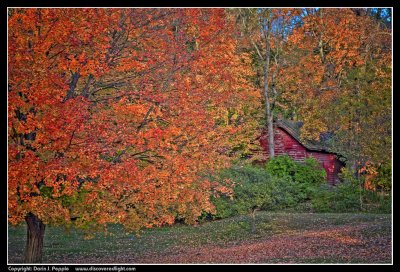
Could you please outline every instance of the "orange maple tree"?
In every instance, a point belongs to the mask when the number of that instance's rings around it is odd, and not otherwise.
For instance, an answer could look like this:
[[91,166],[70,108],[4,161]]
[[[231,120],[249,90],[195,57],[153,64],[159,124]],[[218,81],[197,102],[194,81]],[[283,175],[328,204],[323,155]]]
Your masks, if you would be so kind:
[[[250,117],[245,113],[259,104],[259,93],[246,81],[251,72],[249,55],[237,51],[236,41],[232,35],[233,22],[227,19],[223,9],[60,9],[36,8],[32,9],[10,9],[8,21],[9,82],[8,98],[8,217],[11,224],[27,221],[28,227],[26,262],[37,262],[41,260],[43,239],[45,225],[50,224],[79,227],[91,233],[109,223],[121,223],[129,230],[172,224],[177,218],[193,224],[203,211],[212,212],[214,208],[208,199],[214,192],[229,193],[229,188],[210,182],[201,174],[228,165],[234,156],[230,151],[232,147],[246,141],[242,136],[257,133],[254,122],[247,122]],[[235,112],[235,119],[229,112]]]

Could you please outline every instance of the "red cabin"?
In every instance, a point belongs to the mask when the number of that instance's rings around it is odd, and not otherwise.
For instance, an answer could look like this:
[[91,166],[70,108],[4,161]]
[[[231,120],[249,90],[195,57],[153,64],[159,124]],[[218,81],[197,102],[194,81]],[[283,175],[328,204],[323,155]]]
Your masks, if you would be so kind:
[[[302,122],[295,122],[284,120],[280,120],[275,123],[275,155],[277,156],[287,154],[296,161],[302,161],[308,157],[313,157],[320,162],[322,167],[326,170],[328,184],[335,185],[339,180],[338,174],[343,166],[344,168],[344,163],[339,160],[337,154],[329,151],[321,143],[317,144],[314,144],[300,140],[300,129],[302,125]],[[268,138],[267,131],[264,131],[259,139],[262,147],[268,159]]]

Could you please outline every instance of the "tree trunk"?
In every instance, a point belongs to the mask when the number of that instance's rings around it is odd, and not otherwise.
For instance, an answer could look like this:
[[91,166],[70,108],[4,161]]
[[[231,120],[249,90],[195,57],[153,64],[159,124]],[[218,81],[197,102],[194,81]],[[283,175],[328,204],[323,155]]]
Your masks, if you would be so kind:
[[73,73],[72,76],[68,91],[66,97],[64,98],[64,102],[74,97],[74,92],[76,88],[79,79],[80,77],[79,70],[78,68],[78,72]]
[[274,146],[275,148],[274,140],[273,117],[271,110],[270,95],[269,84],[269,80],[268,76],[269,76],[270,54],[270,27],[268,27],[268,32],[265,37],[266,41],[265,40],[266,46],[266,58],[264,66],[264,95],[265,99],[266,115],[267,122],[268,136],[268,138],[269,158],[273,158],[275,157]]
[[27,238],[25,256],[25,263],[42,263],[42,254],[44,235],[45,229],[45,225],[37,216],[30,212],[25,218],[27,225]]
[[255,215],[256,209],[254,209],[253,211],[252,209],[251,216],[251,220],[252,218],[251,223],[251,229],[252,233],[255,233],[256,231],[256,226]]
[[359,197],[360,207],[360,211],[363,211],[363,195],[362,197],[363,190],[363,186],[361,180],[362,179],[358,180],[359,184]]

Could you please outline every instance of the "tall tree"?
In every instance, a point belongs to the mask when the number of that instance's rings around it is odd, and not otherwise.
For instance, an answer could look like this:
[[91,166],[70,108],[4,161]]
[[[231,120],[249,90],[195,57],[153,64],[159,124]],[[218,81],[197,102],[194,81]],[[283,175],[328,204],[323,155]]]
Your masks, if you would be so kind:
[[256,70],[261,78],[260,83],[264,99],[265,107],[265,116],[268,134],[268,141],[269,157],[273,158],[275,155],[274,130],[274,111],[279,93],[277,89],[276,82],[279,75],[282,63],[283,48],[289,34],[294,26],[297,22],[295,18],[298,16],[298,10],[294,9],[280,9],[262,8],[256,9],[253,8],[249,9],[238,9],[235,13],[237,17],[237,22],[244,38],[253,49],[254,55],[254,65]]
[[[208,181],[200,174],[228,165],[233,158],[230,148],[243,141],[243,136],[255,131],[246,113],[248,108],[259,104],[259,96],[246,78],[251,73],[249,56],[236,50],[237,44],[230,30],[233,24],[221,9],[37,9],[10,9],[8,24],[9,28],[8,151],[8,207],[9,223],[16,224],[26,221],[28,228],[27,248],[25,262],[41,262],[45,225],[51,224],[78,227],[93,235],[93,231],[104,229],[108,223],[121,223],[130,231],[137,231],[143,228],[171,224],[178,218],[192,224],[203,211],[214,211],[209,199],[211,194],[230,189]],[[228,110],[236,112],[236,122],[221,123]]]
[[[302,23],[289,37],[288,49],[293,56],[282,70],[286,76],[281,76],[278,84],[284,92],[283,97],[293,105],[292,109],[297,117],[305,122],[301,132],[304,138],[319,140],[319,135],[323,132],[332,132],[335,136],[331,147],[347,158],[348,165],[357,173],[368,162],[377,165],[390,163],[391,143],[391,32],[389,25],[374,14],[390,14],[390,12],[376,11],[365,9],[302,9]],[[391,16],[381,15],[387,20]]]

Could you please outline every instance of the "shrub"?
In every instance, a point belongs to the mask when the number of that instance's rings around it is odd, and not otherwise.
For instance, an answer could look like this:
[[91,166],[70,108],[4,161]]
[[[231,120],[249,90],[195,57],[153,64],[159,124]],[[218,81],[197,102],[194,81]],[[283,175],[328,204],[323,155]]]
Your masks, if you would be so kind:
[[374,192],[365,190],[362,185],[364,180],[355,177],[349,169],[343,169],[340,176],[343,182],[333,187],[325,183],[325,171],[314,158],[308,158],[302,163],[293,161],[289,156],[280,156],[269,161],[265,168],[250,165],[238,166],[222,170],[213,178],[217,180],[231,179],[235,184],[233,199],[225,196],[212,197],[212,202],[216,208],[216,214],[212,215],[208,214],[208,218],[217,219],[230,217],[241,214],[252,213],[254,223],[254,211],[258,209],[270,211],[291,208],[300,211],[304,210],[316,212],[360,212],[391,213],[391,196],[382,192]]
[[313,208],[315,212],[355,212],[361,210],[360,199],[360,194],[358,185],[350,181],[346,181],[333,187],[327,184],[322,186],[317,190],[313,196],[312,201]]
[[303,185],[293,181],[287,177],[282,177],[280,178],[272,176],[270,181],[271,193],[271,202],[265,204],[262,208],[265,210],[278,210],[287,208],[294,207],[299,203],[307,199],[307,194],[305,188]]
[[211,199],[216,208],[216,214],[212,217],[217,219],[242,214],[251,214],[251,224],[253,233],[256,229],[255,224],[255,210],[273,210],[282,209],[295,206],[306,198],[303,189],[302,184],[295,182],[288,176],[277,177],[270,175],[264,168],[248,165],[246,166],[229,168],[221,171],[216,179],[229,179],[235,182],[234,193],[233,199],[223,196]]
[[302,184],[292,181],[290,177],[286,176],[282,177],[273,176],[260,167],[248,165],[239,167],[238,166],[222,170],[216,179],[230,179],[235,182],[234,195],[233,199],[223,196],[212,198],[212,202],[216,208],[217,211],[213,218],[224,218],[240,214],[245,214],[257,209],[266,210],[275,210],[289,207],[293,207],[306,198]]
[[378,189],[388,192],[391,190],[392,177],[391,164],[389,163],[387,164],[382,164],[378,167],[377,171],[378,173],[374,181]]
[[279,156],[269,160],[266,165],[266,171],[272,175],[279,177],[288,177],[295,185],[291,184],[292,187],[296,186],[299,191],[298,201],[299,203],[311,199],[317,187],[321,184],[325,183],[326,179],[326,174],[325,170],[321,167],[320,163],[314,158],[310,157],[305,159],[304,162],[297,162],[292,159],[287,155]]
[[385,194],[382,192],[376,192],[364,189],[363,185],[364,183],[363,178],[356,178],[352,173],[350,169],[344,168],[340,176],[342,180],[342,182],[333,187],[325,184],[316,190],[312,198],[312,207],[315,212],[360,212],[383,213],[391,213],[391,198],[390,194]]
[[216,208],[217,212],[214,216],[214,218],[224,218],[239,214],[246,214],[254,207],[259,208],[269,201],[269,196],[270,196],[268,184],[270,177],[262,168],[246,165],[248,166],[238,166],[221,170],[219,174],[216,178],[217,180],[230,179],[235,183],[234,194],[233,200],[225,196],[213,197],[212,201]]
[[269,160],[266,165],[266,169],[269,174],[279,177],[290,177],[293,181],[301,183],[318,184],[324,183],[326,179],[326,173],[319,163],[315,158],[311,157],[306,158],[303,162],[297,162],[292,159],[287,155],[282,155]]
[[279,177],[290,177],[293,181],[294,179],[294,175],[296,171],[297,167],[297,166],[296,162],[287,155],[282,155],[269,160],[268,161],[265,168],[266,168],[267,172],[274,176]]
[[303,163],[297,163],[296,169],[294,175],[294,179],[296,182],[314,184],[322,184],[326,182],[326,171],[322,168],[320,164],[315,158],[310,157],[305,159]]

